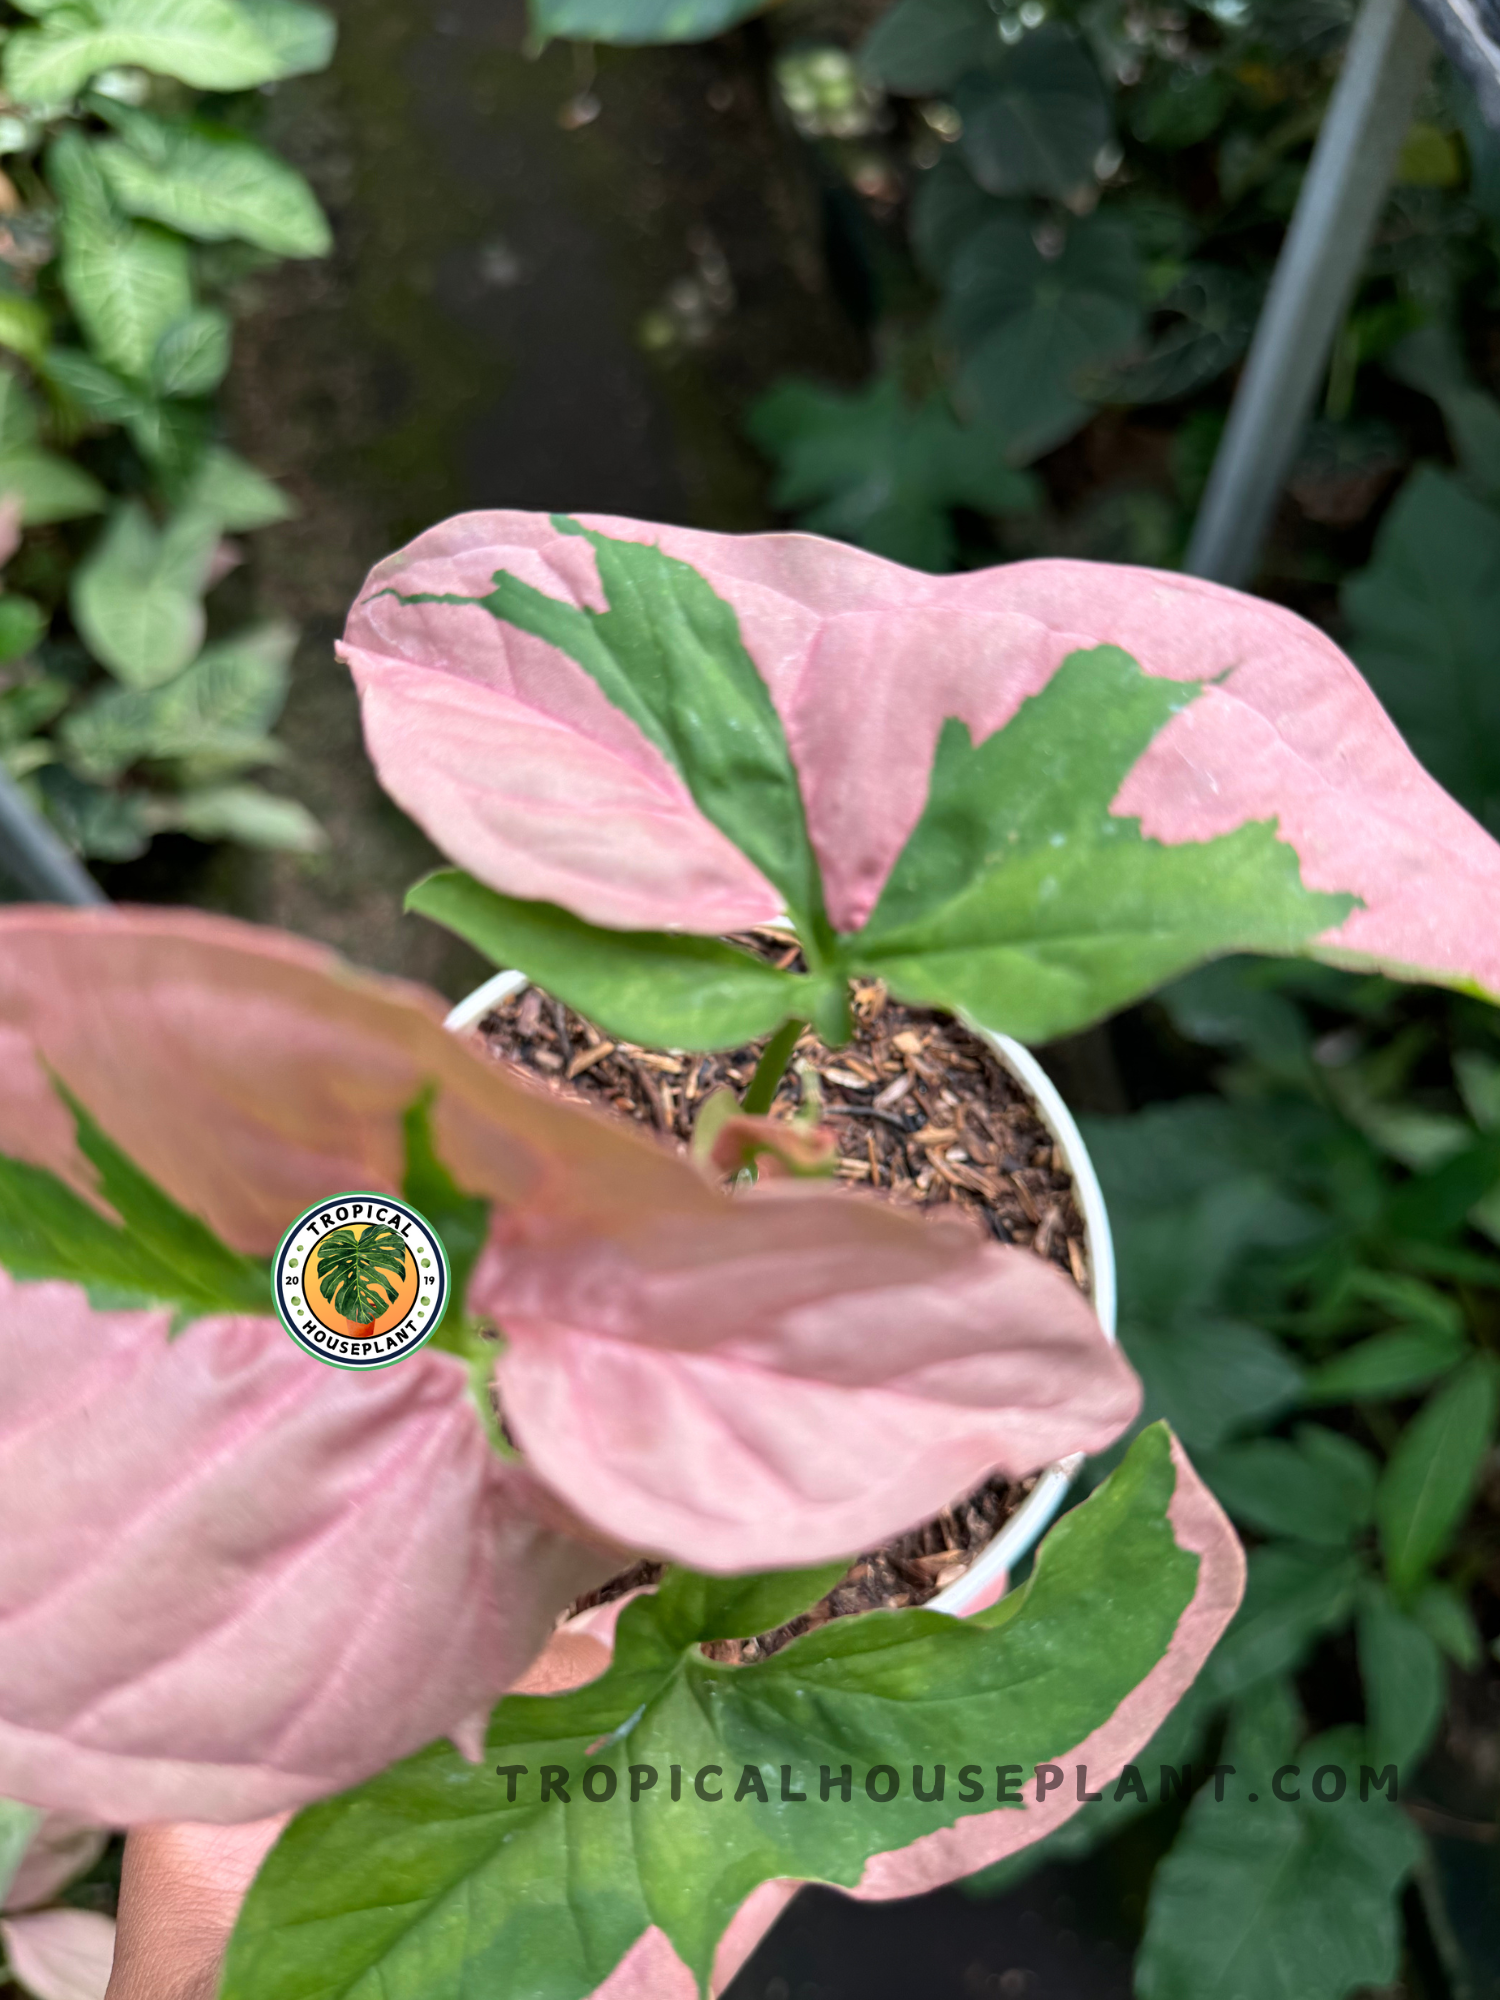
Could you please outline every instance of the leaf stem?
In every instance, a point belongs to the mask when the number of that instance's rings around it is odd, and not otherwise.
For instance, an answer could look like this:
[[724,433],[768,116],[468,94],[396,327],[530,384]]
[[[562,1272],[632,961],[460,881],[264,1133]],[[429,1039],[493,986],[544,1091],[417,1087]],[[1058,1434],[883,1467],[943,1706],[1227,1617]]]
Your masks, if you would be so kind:
[[798,1041],[807,1026],[806,1021],[794,1017],[785,1021],[766,1045],[743,1099],[742,1108],[747,1114],[762,1115],[769,1111]]

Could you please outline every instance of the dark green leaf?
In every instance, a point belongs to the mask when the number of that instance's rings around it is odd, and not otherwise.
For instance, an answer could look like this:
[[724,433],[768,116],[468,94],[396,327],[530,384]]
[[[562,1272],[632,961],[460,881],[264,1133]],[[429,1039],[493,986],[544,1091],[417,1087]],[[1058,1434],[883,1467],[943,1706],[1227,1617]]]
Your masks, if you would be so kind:
[[[1358,1784],[1360,1747],[1350,1736],[1311,1742],[1299,1754],[1301,1801],[1283,1804],[1270,1797],[1269,1772],[1258,1774],[1258,1802],[1251,1804],[1241,1776],[1220,1804],[1209,1786],[1199,1793],[1176,1842],[1153,1879],[1146,1932],[1136,1966],[1136,1991],[1146,2000],[1340,2000],[1354,1988],[1384,1986],[1395,1976],[1398,1960],[1400,1886],[1420,1854],[1420,1838],[1401,1812],[1377,1794],[1361,1803]],[[1347,1789],[1338,1803],[1320,1803],[1311,1796],[1311,1776],[1326,1765],[1346,1772]]]
[[1453,1586],[1433,1580],[1422,1588],[1411,1607],[1411,1615],[1430,1634],[1442,1651],[1467,1672],[1474,1672],[1483,1658],[1483,1642],[1469,1603]]
[[1476,1356],[1433,1394],[1402,1434],[1384,1472],[1377,1495],[1376,1512],[1390,1583],[1399,1600],[1407,1597],[1446,1550],[1465,1513],[1494,1433],[1499,1369],[1490,1356]]
[[1458,1364],[1469,1350],[1463,1333],[1426,1326],[1407,1326],[1377,1334],[1341,1352],[1309,1373],[1302,1396],[1307,1403],[1330,1403],[1396,1396],[1423,1387]]
[[947,90],[966,72],[999,50],[998,21],[986,0],[901,0],[880,18],[860,49],[860,66],[892,92],[923,97]]
[[[1193,1589],[1196,1560],[1175,1546],[1164,1514],[1174,1485],[1166,1436],[1147,1432],[1111,1481],[1052,1530],[1023,1593],[965,1622],[924,1611],[874,1614],[830,1623],[760,1663],[733,1668],[708,1661],[649,1596],[626,1607],[607,1674],[564,1697],[508,1697],[492,1716],[486,1766],[474,1768],[442,1744],[296,1819],[256,1879],[231,1946],[222,2000],[302,2000],[368,1988],[393,1996],[474,1990],[496,2000],[583,2000],[653,1921],[704,1982],[726,1921],[759,1881],[791,1877],[854,1883],[868,1858],[994,1803],[996,1761],[1030,1767],[1081,1742],[1162,1655]],[[910,1768],[946,1766],[945,1800],[922,1804],[911,1794]],[[865,1796],[862,1779],[877,1764],[900,1773],[900,1795],[882,1805]],[[818,1770],[851,1765],[853,1799],[820,1802]],[[543,1763],[571,1771],[570,1801],[539,1802]],[[615,1775],[614,1798],[595,1804],[581,1794],[582,1775],[606,1769]],[[712,1763],[727,1775],[722,1801],[696,1797],[693,1776]],[[969,1803],[955,1798],[957,1767],[978,1759],[983,1794]],[[658,1770],[660,1780],[630,1803],[630,1768]],[[513,1804],[493,1767],[524,1766]],[[782,1766],[805,1798],[782,1800]],[[668,1783],[674,1764],[687,1776],[676,1801]]]
[[611,931],[592,926],[557,906],[503,896],[454,869],[428,876],[408,892],[405,906],[456,932],[503,969],[517,969],[613,1036],[650,1047],[708,1049],[737,1047],[768,1034],[789,1017],[810,1019],[842,992],[837,982],[784,972],[749,953],[716,940],[681,934]]
[[920,265],[935,282],[943,282],[956,255],[966,241],[989,221],[1016,217],[1016,207],[998,202],[981,189],[951,149],[920,179],[913,197],[910,222],[912,247]]
[[1193,685],[1146,676],[1127,654],[1105,647],[1069,655],[1041,693],[1025,701],[1007,726],[975,745],[965,724],[949,720],[939,738],[926,810],[893,869],[866,928],[845,944],[850,963],[883,979],[908,1004],[941,1006],[1026,1041],[1044,1041],[1084,1026],[1201,960],[1236,949],[1294,953],[1346,915],[1354,899],[1314,893],[1303,887],[1295,853],[1268,822],[1250,822],[1215,840],[1168,846],[1141,837],[1138,821],[1115,816],[1108,809],[1124,778],[1162,726],[1197,695]]
[[1342,1628],[1352,1615],[1363,1568],[1357,1556],[1275,1543],[1252,1552],[1245,1598],[1231,1626],[1204,1670],[1207,1689],[1221,1698],[1234,1695],[1268,1677],[1298,1668],[1320,1635]]
[[1234,1518],[1259,1532],[1337,1548],[1348,1544],[1371,1520],[1378,1465],[1355,1441],[1315,1426],[1301,1426],[1294,1441],[1264,1437],[1220,1452],[1205,1469],[1213,1490]]
[[1398,1609],[1384,1589],[1374,1584],[1367,1591],[1357,1622],[1358,1660],[1364,1689],[1369,1756],[1377,1767],[1394,1761],[1405,1778],[1430,1744],[1446,1700],[1446,1675],[1439,1646],[1421,1623]]
[[894,376],[877,377],[865,390],[850,395],[791,380],[777,385],[755,406],[747,427],[752,439],[780,466],[772,497],[776,506],[796,512],[800,526],[855,543],[910,567],[942,572],[952,566],[956,545],[950,510],[963,505],[985,513],[1026,511],[1036,504],[1035,482],[1005,463],[999,439],[958,423],[940,394],[916,405],[907,400]]
[[1036,195],[1063,198],[1093,184],[1094,161],[1112,133],[1109,102],[1092,61],[1069,30],[1053,23],[1026,35],[1014,48],[1002,54],[987,73],[972,73],[954,93],[954,102],[963,119],[962,152],[979,186],[996,196]]
[[1119,1334],[1128,1357],[1143,1379],[1149,1411],[1164,1418],[1192,1449],[1207,1451],[1217,1448],[1231,1432],[1264,1421],[1297,1402],[1304,1378],[1296,1363],[1273,1337],[1250,1323],[1215,1317],[1186,1315],[1169,1323],[1125,1320]]
[[1084,386],[1089,372],[1124,355],[1138,342],[1143,322],[1139,274],[1131,232],[1123,223],[1099,216],[1071,224],[1054,254],[1044,254],[1028,221],[1018,216],[998,216],[968,237],[952,256],[942,324],[963,352],[959,399],[1007,440],[1012,460],[1022,463],[1059,444],[1086,420],[1091,408]]
[[1426,769],[1493,832],[1500,832],[1500,676],[1494,671],[1494,635],[1500,624],[1500,514],[1472,496],[1452,474],[1421,466],[1406,483],[1380,524],[1371,564],[1344,586],[1343,603],[1352,628],[1351,653]]

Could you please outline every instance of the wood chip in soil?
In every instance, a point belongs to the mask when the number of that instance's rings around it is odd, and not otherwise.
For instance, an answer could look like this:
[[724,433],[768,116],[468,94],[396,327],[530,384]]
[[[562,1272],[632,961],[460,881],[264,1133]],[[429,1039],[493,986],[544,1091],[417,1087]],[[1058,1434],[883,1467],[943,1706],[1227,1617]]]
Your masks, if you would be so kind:
[[[854,1036],[844,1049],[827,1050],[810,1031],[801,1038],[771,1111],[787,1118],[811,1103],[838,1140],[837,1177],[905,1207],[963,1209],[1000,1241],[1047,1257],[1087,1292],[1089,1283],[1085,1236],[1068,1169],[1028,1096],[983,1043],[950,1017],[894,1003],[877,981],[853,988]],[[629,1116],[686,1150],[703,1100],[723,1085],[743,1094],[765,1044],[712,1054],[650,1050],[613,1039],[533,986],[494,1009],[479,1026],[488,1051],[555,1096]],[[708,1645],[709,1657],[734,1662],[756,1660],[836,1616],[923,1604],[962,1574],[1035,1484],[995,1477],[918,1529],[858,1558],[836,1589],[808,1612],[772,1633]],[[644,1561],[570,1607],[565,1617],[659,1580],[663,1566]],[[790,967],[800,963],[794,948],[762,933],[735,940]]]

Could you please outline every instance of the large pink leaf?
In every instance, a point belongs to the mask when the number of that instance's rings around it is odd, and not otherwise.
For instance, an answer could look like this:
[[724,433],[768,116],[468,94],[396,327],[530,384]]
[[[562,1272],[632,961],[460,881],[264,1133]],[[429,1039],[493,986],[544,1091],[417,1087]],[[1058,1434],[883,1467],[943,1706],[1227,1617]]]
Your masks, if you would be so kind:
[[866,1202],[792,1188],[738,1203],[710,1230],[660,1247],[623,1285],[607,1270],[594,1282],[588,1268],[497,1253],[476,1276],[475,1296],[504,1320],[509,1344],[497,1372],[508,1420],[534,1468],[597,1523],[639,1546],[671,1550],[704,1570],[742,1570],[829,1559],[913,1526],[998,1467],[1017,1478],[1072,1450],[1098,1450],[1127,1424],[1139,1401],[1136,1382],[1068,1280],[1032,1253],[974,1244],[957,1264],[947,1264],[949,1234]]
[[192,913],[0,913],[0,1149],[94,1187],[48,1073],[68,1084],[119,1147],[238,1248],[268,1250],[301,1207],[346,1185],[393,1189],[401,1175],[401,1113],[433,1084],[436,1149],[462,1188],[490,1197],[495,1222],[471,1295],[508,1333],[500,1386],[535,1477],[490,1455],[460,1363],[434,1351],[367,1378],[331,1371],[295,1349],[271,1319],[205,1318],[169,1341],[166,1313],[97,1313],[68,1285],[6,1286],[0,1306],[0,1792],[121,1822],[156,1816],[249,1818],[348,1783],[471,1716],[536,1653],[551,1617],[606,1560],[584,1546],[590,1531],[712,1568],[772,1566],[853,1550],[928,1513],[996,1464],[1016,1472],[1107,1441],[1134,1411],[1137,1385],[1066,1278],[1040,1261],[840,1192],[796,1186],[730,1199],[640,1133],[532,1090],[441,1029],[434,998],[353,974],[318,949]]
[[426,1742],[510,1684],[542,1645],[557,1610],[610,1563],[545,1523],[548,1505],[525,1470],[494,1457],[469,1403],[465,1369],[450,1357],[428,1351],[394,1369],[357,1377],[308,1361],[271,1320],[203,1320],[169,1343],[165,1313],[96,1313],[71,1285],[2,1283],[0,1346],[0,1607],[0,1792],[121,1822],[170,1817],[250,1819],[351,1783]]
[[[653,542],[697,568],[737,612],[743,637],[785,725],[835,926],[861,926],[923,808],[938,729],[952,715],[983,737],[1004,725],[1071,652],[1107,641],[1126,649],[1150,675],[1215,683],[1160,733],[1113,803],[1166,843],[1205,839],[1271,817],[1298,854],[1307,888],[1356,894],[1365,904],[1317,942],[1323,952],[1500,991],[1500,936],[1491,919],[1500,883],[1500,849],[1419,767],[1352,664],[1323,634],[1288,611],[1210,583],[1143,569],[1058,560],[1031,561],[955,577],[925,576],[832,541],[801,535],[728,537],[600,517],[579,517],[610,536]],[[764,920],[777,901],[760,876],[734,872],[716,831],[694,815],[666,762],[602,697],[582,667],[475,606],[402,606],[389,590],[481,596],[501,568],[573,603],[602,606],[592,550],[539,516],[502,512],[461,516],[432,530],[375,570],[351,618],[344,651],[362,691],[367,737],[384,784],[456,861],[507,894],[557,900],[598,924],[717,932]],[[656,796],[670,797],[683,865],[664,863]]]

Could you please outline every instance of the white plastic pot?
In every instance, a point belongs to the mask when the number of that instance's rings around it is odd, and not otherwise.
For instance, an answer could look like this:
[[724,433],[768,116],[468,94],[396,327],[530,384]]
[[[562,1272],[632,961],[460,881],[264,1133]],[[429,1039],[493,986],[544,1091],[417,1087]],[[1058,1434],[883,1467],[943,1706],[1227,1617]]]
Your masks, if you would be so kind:
[[[1071,1177],[1083,1224],[1093,1307],[1108,1340],[1116,1339],[1116,1269],[1108,1215],[1094,1166],[1074,1119],[1052,1081],[1029,1050],[1012,1039],[975,1029],[1029,1096],[1060,1151]],[[1001,1593],[997,1585],[1035,1545],[1058,1511],[1082,1463],[1083,1454],[1074,1454],[1045,1469],[1021,1507],[1010,1517],[963,1576],[931,1599],[925,1608],[961,1616],[994,1600]],[[492,1010],[530,983],[522,972],[503,971],[484,983],[453,1008],[444,1025],[453,1032],[474,1028]]]

